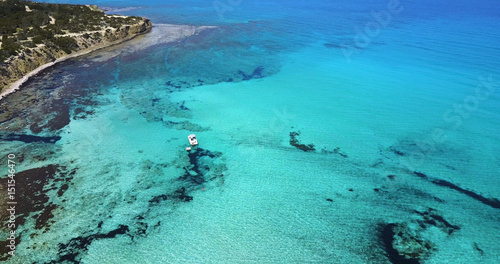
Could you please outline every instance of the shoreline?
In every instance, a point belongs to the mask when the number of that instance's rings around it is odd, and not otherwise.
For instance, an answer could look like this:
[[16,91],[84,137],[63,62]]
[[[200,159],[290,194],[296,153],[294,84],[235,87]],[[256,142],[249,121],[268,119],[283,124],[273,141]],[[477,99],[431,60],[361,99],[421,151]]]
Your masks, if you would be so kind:
[[42,71],[55,65],[60,62],[73,58],[85,55],[95,51],[116,45],[120,44],[127,41],[134,39],[135,37],[149,33],[151,30],[139,33],[134,35],[127,38],[112,42],[103,44],[97,45],[93,47],[75,52],[61,57],[51,62],[42,65],[24,75],[22,78],[10,84],[7,89],[0,93],[0,102],[6,97],[20,89],[24,83],[30,79],[31,77],[35,76]]
[[[42,71],[55,65],[60,62],[73,58],[85,55],[93,52],[129,41],[139,36],[147,34],[153,34],[150,39],[138,46],[135,47],[138,49],[142,49],[160,43],[168,43],[175,42],[188,37],[195,35],[204,30],[216,28],[216,26],[195,26],[187,25],[165,24],[157,24],[152,26],[149,30],[135,34],[127,38],[103,44],[98,45],[63,56],[51,62],[42,65],[22,76],[23,77],[12,83],[4,91],[0,93],[0,103],[6,97],[20,89],[25,82]],[[156,28],[157,33],[153,33],[153,28]]]

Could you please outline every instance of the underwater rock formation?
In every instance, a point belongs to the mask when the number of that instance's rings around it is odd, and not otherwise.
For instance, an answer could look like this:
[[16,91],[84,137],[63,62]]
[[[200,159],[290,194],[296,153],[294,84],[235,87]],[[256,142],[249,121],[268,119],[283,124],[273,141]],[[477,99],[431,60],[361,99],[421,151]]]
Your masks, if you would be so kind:
[[[445,220],[443,216],[439,215],[438,211],[432,208],[428,208],[427,210],[422,212],[417,210],[412,211],[419,216],[416,220],[408,222],[394,223],[386,223],[382,224],[379,238],[389,260],[394,264],[419,264],[429,256],[437,247],[433,240],[440,236],[449,237],[456,231],[460,230],[460,227],[452,224]],[[443,232],[436,235],[436,229],[431,229],[431,227],[436,227]]]
[[223,172],[228,168],[223,164],[216,164],[212,161],[222,156],[222,152],[213,152],[199,147],[195,147],[194,151],[189,152],[188,156],[189,160],[189,166],[184,167],[185,173],[179,179],[196,184],[201,184],[209,180],[212,180],[218,177],[223,177]]
[[341,151],[340,148],[341,147],[336,147],[335,149],[331,150],[325,149],[327,148],[322,148],[321,151],[322,153],[331,154],[337,154],[343,157],[344,158],[348,158],[348,155]]
[[[149,201],[149,205],[156,205],[168,200],[178,202],[188,202],[194,199],[190,192],[202,185],[204,186],[208,183],[219,179],[219,182],[223,182],[224,173],[227,169],[226,165],[217,160],[223,156],[221,152],[207,150],[200,147],[194,147],[187,155],[187,160],[179,160],[178,163],[182,164],[184,172],[178,179],[182,186],[170,193],[163,193],[152,197]],[[182,155],[185,155],[186,151],[182,151]]]
[[472,198],[480,202],[493,208],[500,209],[500,200],[496,198],[487,198],[481,195],[469,190],[460,187],[448,181],[440,179],[430,177],[425,174],[424,173],[415,171],[416,172],[413,172],[416,176],[432,183],[439,186],[446,187],[450,189],[455,190]]
[[80,263],[81,257],[80,255],[88,250],[88,248],[92,243],[95,240],[101,239],[114,238],[119,235],[127,234],[130,230],[128,226],[124,225],[119,225],[116,229],[112,230],[107,233],[98,233],[90,235],[84,236],[80,236],[73,238],[67,243],[63,244],[59,244],[59,257],[57,261],[52,261],[48,263],[67,263],[65,262],[74,263]]
[[190,121],[183,121],[177,122],[165,120],[162,118],[161,120],[163,125],[166,127],[173,129],[180,130],[185,130],[193,132],[198,132],[209,131],[210,129],[211,128],[201,126],[197,124],[189,122]]
[[449,234],[447,235],[451,235],[454,231],[460,230],[460,227],[455,225],[450,224],[447,220],[445,220],[442,216],[438,215],[436,210],[432,208],[429,208],[428,210],[424,212],[419,212],[421,211],[414,210],[414,212],[422,216],[423,218],[424,219],[420,220],[417,221],[422,228],[427,228],[430,226],[434,226],[440,228],[443,232]]
[[40,142],[47,143],[55,143],[61,139],[61,137],[59,136],[51,136],[47,137],[30,135],[18,134],[11,133],[13,134],[1,135],[0,136],[0,141],[20,141],[26,143]]
[[258,68],[253,69],[255,70],[250,74],[246,74],[244,71],[240,70],[238,72],[241,76],[242,74],[242,80],[247,81],[245,80],[250,80],[256,78],[261,78],[263,77],[263,73],[264,67],[260,66],[256,67]]
[[305,152],[311,151],[315,151],[314,144],[303,144],[299,142],[298,137],[298,135],[299,137],[301,132],[300,131],[296,132],[292,131],[289,135],[290,135],[290,142],[289,140],[290,145]]
[[429,247],[431,243],[422,241],[418,236],[412,235],[406,224],[395,224],[393,223],[384,225],[380,237],[382,241],[388,258],[394,264],[420,264],[420,258],[425,252],[424,248]]
[[[54,212],[58,208],[57,205],[49,201],[49,192],[57,190],[58,196],[62,196],[68,188],[67,184],[73,177],[77,169],[70,170],[63,166],[52,164],[44,167],[36,168],[18,172],[15,177],[16,183],[16,212],[15,227],[11,230],[16,230],[18,226],[24,225],[27,221],[28,217],[35,218],[34,229],[39,230],[48,230],[53,222]],[[5,260],[10,256],[7,253],[6,241],[0,241],[0,260]],[[2,210],[0,216],[1,222],[6,222],[9,216],[7,210]],[[1,190],[7,190],[7,178],[0,179]],[[17,236],[17,244],[20,244],[19,236]],[[7,193],[2,193],[2,196],[7,196]]]

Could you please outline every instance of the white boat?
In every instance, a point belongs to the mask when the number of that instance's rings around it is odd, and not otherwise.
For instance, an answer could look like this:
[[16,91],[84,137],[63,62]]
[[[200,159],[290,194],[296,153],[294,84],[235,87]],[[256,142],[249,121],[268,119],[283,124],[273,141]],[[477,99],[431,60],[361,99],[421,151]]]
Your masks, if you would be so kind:
[[189,143],[193,146],[198,145],[198,142],[196,138],[195,134],[190,134],[188,137]]

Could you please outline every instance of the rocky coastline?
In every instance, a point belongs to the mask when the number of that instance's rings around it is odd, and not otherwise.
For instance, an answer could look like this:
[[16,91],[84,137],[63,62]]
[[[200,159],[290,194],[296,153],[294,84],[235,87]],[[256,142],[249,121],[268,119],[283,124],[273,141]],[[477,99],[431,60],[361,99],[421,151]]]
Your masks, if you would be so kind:
[[[24,48],[16,55],[9,58],[0,64],[0,99],[19,88],[20,85],[30,77],[42,70],[53,65],[58,62],[69,58],[78,56],[131,39],[139,35],[150,32],[152,27],[152,23],[148,18],[134,18],[133,23],[123,24],[117,27],[108,26],[96,31],[88,31],[77,33],[68,33],[61,36],[70,37],[76,41],[75,49],[69,53],[54,45],[46,44],[39,44],[31,48]],[[112,17],[118,16],[106,15]]]

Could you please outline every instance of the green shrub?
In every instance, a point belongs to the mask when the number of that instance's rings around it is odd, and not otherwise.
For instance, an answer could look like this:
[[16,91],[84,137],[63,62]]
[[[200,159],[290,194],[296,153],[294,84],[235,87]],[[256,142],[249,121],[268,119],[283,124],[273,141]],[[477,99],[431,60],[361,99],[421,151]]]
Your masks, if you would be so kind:
[[9,37],[8,36],[4,34],[2,38],[2,44],[1,49],[7,52],[7,54],[12,55],[16,55],[18,50],[20,49],[20,45],[16,42],[15,38]]
[[53,42],[53,43],[64,51],[69,54],[70,53],[78,48],[78,46],[76,40],[70,37],[56,37]]
[[[70,37],[56,37],[56,35],[62,35],[66,32],[70,32],[79,33],[85,31],[94,31],[101,30],[103,27],[110,26],[117,28],[124,24],[129,24],[136,21],[137,17],[124,18],[116,17],[108,17],[103,12],[93,10],[85,5],[53,4],[17,0],[0,0],[0,33],[3,37],[2,46],[0,50],[0,60],[2,61],[12,55],[17,54],[19,50],[29,47],[33,47],[37,44],[45,44],[50,46],[54,45],[69,53],[78,48],[77,41]],[[83,37],[87,39],[91,38],[98,39],[103,36],[99,33],[86,33]],[[26,12],[25,6],[28,6],[33,12]],[[55,24],[51,24],[52,17],[55,21]],[[111,32],[107,30],[108,35]]]

